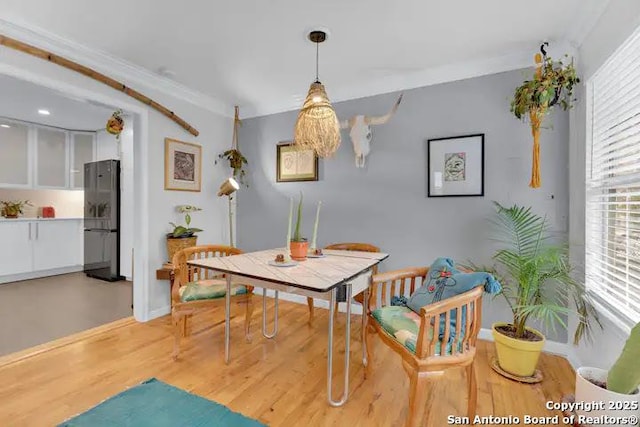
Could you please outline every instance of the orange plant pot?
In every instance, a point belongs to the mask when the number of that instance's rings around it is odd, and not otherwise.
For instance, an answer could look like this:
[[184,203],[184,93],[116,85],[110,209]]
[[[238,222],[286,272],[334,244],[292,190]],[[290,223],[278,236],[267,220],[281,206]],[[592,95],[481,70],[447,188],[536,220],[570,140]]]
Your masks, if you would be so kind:
[[306,260],[307,256],[308,246],[307,240],[299,242],[293,241],[290,242],[290,246],[291,258],[295,260],[302,261]]

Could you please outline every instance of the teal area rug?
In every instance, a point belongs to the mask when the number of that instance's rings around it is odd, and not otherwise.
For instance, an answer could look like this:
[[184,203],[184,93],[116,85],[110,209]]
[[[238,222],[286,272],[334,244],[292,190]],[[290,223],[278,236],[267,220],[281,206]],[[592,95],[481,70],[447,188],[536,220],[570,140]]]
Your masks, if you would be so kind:
[[232,411],[222,405],[187,392],[153,378],[108,399],[87,411],[62,423],[57,427],[189,427],[267,427],[263,424]]

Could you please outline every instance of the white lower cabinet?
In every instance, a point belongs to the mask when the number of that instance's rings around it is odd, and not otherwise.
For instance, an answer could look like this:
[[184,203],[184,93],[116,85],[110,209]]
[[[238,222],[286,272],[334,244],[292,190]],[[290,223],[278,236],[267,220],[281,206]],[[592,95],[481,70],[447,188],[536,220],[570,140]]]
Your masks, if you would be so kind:
[[80,271],[83,263],[83,219],[58,220],[35,220],[31,221],[19,220],[0,221],[0,234],[6,244],[0,245],[0,283],[18,280],[45,276],[49,273],[55,274],[63,272],[67,269]]
[[21,221],[7,222],[0,222],[0,236],[2,236],[2,242],[0,245],[0,276],[11,275],[31,272],[33,268],[33,259],[32,242],[29,234],[33,226],[31,222]]

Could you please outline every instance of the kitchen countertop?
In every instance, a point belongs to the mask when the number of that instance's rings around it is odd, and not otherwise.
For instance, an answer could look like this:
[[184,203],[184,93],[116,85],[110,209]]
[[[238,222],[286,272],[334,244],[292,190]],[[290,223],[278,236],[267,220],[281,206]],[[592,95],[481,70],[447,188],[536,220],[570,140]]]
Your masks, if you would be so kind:
[[68,217],[44,218],[30,217],[8,218],[0,217],[0,222],[31,221],[53,221],[76,220],[84,220],[84,218],[78,217]]

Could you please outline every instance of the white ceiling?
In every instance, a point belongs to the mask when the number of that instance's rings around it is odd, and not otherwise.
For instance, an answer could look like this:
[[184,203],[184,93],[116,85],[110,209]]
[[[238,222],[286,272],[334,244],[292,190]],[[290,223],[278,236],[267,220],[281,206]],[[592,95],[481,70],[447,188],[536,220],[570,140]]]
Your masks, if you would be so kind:
[[428,77],[434,69],[447,73],[446,67],[456,63],[459,68],[470,68],[475,63],[526,54],[530,58],[542,40],[578,45],[601,13],[607,0],[538,0],[534,2],[519,0],[408,0],[400,1],[378,0],[242,0],[230,1],[194,0],[183,2],[160,0],[115,0],[99,3],[83,0],[2,0],[0,18],[31,28],[40,29],[118,57],[154,72],[163,67],[175,72],[174,80],[190,88],[215,98],[230,106],[238,103],[246,115],[262,114],[296,108],[301,102],[315,76],[315,46],[304,37],[311,28],[322,26],[330,29],[330,37],[320,48],[320,80],[326,85],[330,98],[335,101],[376,94],[428,83]]
[[[28,82],[0,74],[0,124],[5,123],[4,118],[10,118],[73,130],[92,130],[103,129],[113,110],[87,102],[72,99],[64,96],[50,89]],[[39,109],[47,110],[51,113],[48,117],[38,114]]]

